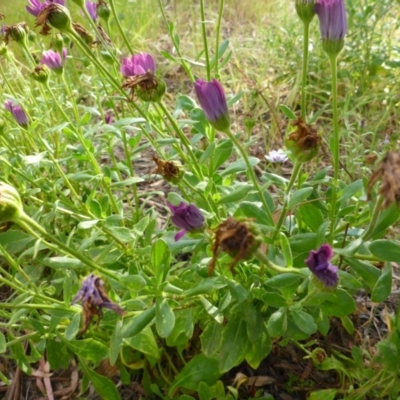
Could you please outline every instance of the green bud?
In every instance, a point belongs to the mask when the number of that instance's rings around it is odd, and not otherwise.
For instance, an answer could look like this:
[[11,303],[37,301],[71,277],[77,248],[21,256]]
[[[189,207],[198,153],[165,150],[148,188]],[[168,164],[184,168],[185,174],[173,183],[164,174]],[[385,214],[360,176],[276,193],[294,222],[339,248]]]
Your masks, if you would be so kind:
[[313,0],[296,0],[295,5],[296,11],[299,17],[304,24],[310,24],[316,13],[315,12],[315,1]]
[[29,31],[28,34],[28,39],[29,41],[34,43],[36,40],[37,36],[35,32],[33,31]]
[[330,56],[336,56],[341,52],[344,47],[344,43],[345,43],[344,39],[338,39],[334,40],[326,39],[322,39],[322,47],[326,54]]
[[4,182],[0,182],[0,223],[12,221],[16,221],[20,216],[23,212],[23,207],[21,199],[16,189],[10,185]]
[[114,60],[110,53],[107,51],[100,51],[100,53],[102,57],[107,64],[112,65],[114,62]]
[[7,51],[8,51],[7,47],[4,42],[1,42],[0,45],[0,56],[2,56],[6,55]]
[[101,0],[100,0],[97,6],[97,13],[99,17],[100,18],[106,22],[107,22],[110,16],[110,10],[108,4]]
[[[146,82],[137,86],[136,91],[137,96],[142,100],[148,102],[159,102],[162,98],[165,93],[166,89],[166,85],[164,81],[155,78],[152,85],[146,85]],[[154,86],[154,81],[156,83]]]
[[72,26],[71,17],[69,11],[66,7],[56,4],[52,3],[55,7],[50,10],[52,11],[48,13],[47,19],[50,25],[56,29],[62,32],[71,32]]
[[249,113],[250,114],[245,115],[244,120],[244,125],[247,131],[250,132],[252,131],[256,123],[256,121],[253,116]]
[[27,29],[26,23],[19,23],[17,24],[11,25],[6,27],[6,40],[5,38],[6,44],[9,38],[20,44],[25,42],[27,37],[27,33],[28,27]]
[[64,46],[64,42],[63,37],[61,34],[58,33],[54,35],[53,36],[51,43],[52,47],[57,51],[60,53],[61,53]]

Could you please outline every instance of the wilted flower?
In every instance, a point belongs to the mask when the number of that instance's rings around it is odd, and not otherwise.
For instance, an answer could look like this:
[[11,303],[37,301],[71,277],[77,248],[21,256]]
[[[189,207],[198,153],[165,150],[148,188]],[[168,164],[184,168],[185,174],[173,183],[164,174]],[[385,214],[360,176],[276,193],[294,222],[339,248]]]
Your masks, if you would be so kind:
[[71,17],[68,9],[63,6],[59,4],[54,3],[50,3],[43,8],[38,15],[36,21],[35,26],[42,26],[40,33],[43,35],[48,35],[51,29],[50,26],[63,32],[71,32],[72,26]]
[[322,43],[324,51],[328,54],[336,55],[340,53],[344,45],[344,38],[347,32],[347,20],[344,0],[319,0],[315,5],[315,11],[319,18]]
[[288,139],[286,141],[286,145],[296,159],[301,162],[305,162],[310,160],[315,157],[318,153],[319,148],[321,143],[321,138],[318,134],[316,127],[312,125],[305,123],[301,117],[299,117],[298,120],[292,123],[295,126],[297,126],[297,130],[289,135]]
[[123,89],[131,89],[131,99],[133,99],[135,92],[138,97],[144,101],[160,101],[165,92],[166,88],[165,82],[159,79],[155,75],[156,68],[154,59],[149,53],[139,53],[141,54],[134,55],[129,58],[123,58],[120,70],[121,72],[126,78],[122,86]]
[[243,259],[251,259],[256,251],[259,247],[261,242],[255,229],[248,221],[239,221],[232,217],[227,217],[229,218],[218,226],[215,232],[215,238],[212,250],[213,252],[213,256],[209,266],[209,275],[211,276],[214,271],[219,249],[220,249],[229,254],[234,259],[228,267],[232,270],[236,263]]
[[202,109],[206,117],[214,128],[221,131],[225,131],[230,128],[230,121],[224,89],[220,83],[214,78],[210,83],[200,79],[197,79],[194,85],[196,94]]
[[159,158],[155,155],[153,155],[153,160],[158,165],[154,173],[161,175],[165,180],[171,183],[176,184],[181,180],[184,174],[184,171],[180,162],[175,160],[170,161],[166,161]]
[[94,41],[94,37],[80,24],[75,22],[71,24],[74,30],[81,38],[86,44],[91,45],[92,45]]
[[31,77],[37,81],[41,83],[46,83],[48,79],[49,73],[48,68],[44,65],[37,65],[34,70],[31,74]]
[[97,12],[97,3],[87,0],[85,3],[86,10],[87,10],[90,16],[93,21],[96,21],[98,17]]
[[5,37],[4,38],[5,43],[8,44],[10,38],[16,42],[19,43],[23,43],[26,39],[28,28],[26,22],[21,22],[23,23],[19,23],[7,26],[3,24],[4,33]]
[[150,54],[146,53],[140,53],[136,55],[133,55],[129,58],[123,58],[121,67],[120,68],[121,73],[126,77],[144,74],[149,71],[154,75],[156,71],[156,67],[154,58]]
[[296,11],[298,15],[302,22],[306,24],[310,24],[315,14],[315,10],[314,8],[315,4],[315,0],[296,0],[295,5]]
[[26,6],[26,10],[31,14],[36,17],[38,16],[42,9],[52,3],[58,4],[64,6],[64,0],[44,0],[44,3],[39,0],[28,0],[30,5],[31,6]]
[[324,286],[328,288],[333,288],[337,286],[339,280],[338,271],[338,267],[333,265],[328,261],[332,258],[333,254],[332,248],[327,244],[323,244],[319,249],[315,251],[311,251],[309,258],[305,262],[311,271],[318,280],[323,283]]
[[277,150],[273,150],[268,153],[265,157],[269,162],[274,163],[283,163],[287,161],[288,159],[288,157],[285,152],[281,149]]
[[382,208],[386,208],[394,203],[398,204],[400,201],[400,151],[389,151],[369,180],[368,189],[368,197],[370,197],[374,184],[379,180],[381,181],[382,185],[379,192],[384,198],[385,200],[382,205]]
[[20,216],[23,212],[23,207],[21,199],[19,194],[17,190],[12,186],[4,182],[0,182],[0,223],[16,221]]
[[67,56],[67,49],[63,47],[61,56],[58,52],[57,52],[50,50],[43,52],[42,57],[40,61],[41,64],[45,65],[56,72],[62,72],[64,62]]
[[4,107],[11,113],[19,125],[24,126],[28,125],[28,118],[21,106],[15,103],[11,100],[6,100],[4,103]]
[[175,236],[175,241],[180,240],[187,232],[191,232],[195,231],[200,230],[204,227],[204,217],[200,210],[193,204],[186,204],[183,202],[181,202],[178,207],[171,204],[167,204],[173,214],[171,218],[174,225],[181,229]]
[[88,328],[91,321],[96,314],[99,320],[102,316],[102,308],[107,308],[121,315],[125,315],[125,310],[111,300],[108,295],[104,286],[104,282],[98,277],[93,274],[91,274],[84,280],[80,289],[70,304],[74,304],[78,302],[82,302],[83,312],[83,327],[79,334],[83,334]]

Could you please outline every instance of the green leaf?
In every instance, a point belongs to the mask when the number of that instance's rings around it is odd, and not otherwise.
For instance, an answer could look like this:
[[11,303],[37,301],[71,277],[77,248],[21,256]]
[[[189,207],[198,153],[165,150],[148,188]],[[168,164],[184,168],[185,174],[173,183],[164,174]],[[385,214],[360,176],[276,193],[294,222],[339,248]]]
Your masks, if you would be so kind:
[[227,139],[223,140],[221,140],[221,141],[217,146],[215,150],[213,162],[214,172],[229,158],[231,154],[233,149],[233,145],[231,141]]
[[381,271],[377,268],[369,263],[354,259],[346,258],[345,260],[352,270],[356,272],[361,278],[363,278],[370,288],[373,289],[375,285],[381,274]]
[[298,212],[301,216],[302,221],[310,228],[312,232],[317,232],[320,226],[322,225],[323,221],[323,216],[321,210],[320,210],[312,204],[314,203],[306,203],[308,202],[301,204],[299,207]]
[[167,302],[165,298],[157,298],[156,303],[156,330],[160,337],[165,338],[170,334],[174,327],[175,321],[175,316],[171,308]]
[[160,351],[152,330],[150,327],[147,327],[137,335],[124,339],[124,343],[133,348],[139,351],[144,354],[148,355],[156,359],[160,358]]
[[[254,218],[257,222],[257,223],[268,226],[272,226],[271,225],[270,219],[268,215],[264,210],[253,203],[252,202],[242,201],[239,205],[238,210],[240,210],[243,215],[248,218]],[[235,217],[237,213],[236,211],[235,215]]]
[[187,297],[196,296],[200,294],[206,294],[213,290],[215,282],[218,280],[218,276],[213,278],[208,278],[203,280],[198,284],[192,288],[185,291],[184,291],[182,295],[186,298]]
[[399,366],[399,353],[396,345],[389,340],[385,339],[380,341],[377,345],[379,352],[379,361],[383,363],[388,370],[396,371]]
[[7,347],[6,339],[3,333],[1,331],[0,334],[0,354],[6,353],[4,352],[6,351]]
[[386,262],[381,274],[376,283],[372,291],[371,297],[371,301],[377,303],[381,303],[390,295],[392,287],[392,268],[390,263]]
[[237,188],[230,193],[220,198],[216,203],[217,204],[223,204],[236,202],[242,199],[248,195],[250,191],[253,187],[252,185],[248,185],[244,184],[246,185],[242,185],[238,188]]
[[307,187],[298,190],[291,195],[289,202],[289,207],[288,205],[289,210],[291,210],[297,205],[305,200],[310,196],[313,191],[313,187]]
[[341,201],[346,200],[357,194],[359,192],[364,190],[363,180],[361,179],[360,179],[346,186],[343,190],[338,193],[339,198]]
[[120,318],[117,322],[110,340],[109,349],[109,356],[110,364],[114,366],[119,356],[120,350],[122,346],[123,342],[123,340],[121,336],[121,332],[123,324],[123,322]]
[[64,342],[69,349],[76,355],[86,360],[98,362],[108,357],[109,350],[107,346],[101,342],[91,338],[86,339],[68,341],[64,340]]
[[286,235],[282,232],[280,232],[280,241],[282,253],[285,259],[286,266],[291,269],[293,265],[293,259],[291,249]]
[[170,261],[171,257],[169,248],[165,241],[159,238],[153,245],[151,251],[151,261],[154,271],[156,277],[159,284],[165,281],[170,265]]
[[378,220],[373,231],[369,237],[370,238],[375,238],[380,236],[384,234],[387,228],[393,225],[398,219],[400,215],[400,211],[394,203],[393,205],[382,211],[381,211],[379,215]]
[[321,390],[314,392],[311,393],[309,399],[307,400],[334,400],[338,391],[337,389],[324,389],[326,390]]
[[67,327],[65,331],[65,339],[68,341],[74,339],[77,334],[79,330],[81,318],[81,313],[76,313],[72,318],[70,323]]
[[244,318],[247,323],[247,336],[251,342],[256,342],[259,338],[263,331],[264,323],[262,315],[259,309],[256,308],[251,302],[247,302],[244,306],[243,312],[244,314]]
[[115,383],[103,376],[97,373],[90,368],[87,367],[84,360],[80,360],[79,365],[88,376],[93,385],[94,388],[101,398],[103,400],[120,400],[120,396],[117,389]]
[[243,302],[247,299],[248,295],[248,293],[246,289],[241,285],[235,282],[228,280],[227,279],[227,283],[231,294],[234,299],[236,299],[239,303]]
[[127,179],[122,181],[112,183],[110,186],[111,187],[116,188],[128,186],[131,186],[144,181],[144,179],[139,177],[131,177]]
[[266,292],[262,294],[261,298],[264,303],[270,306],[278,308],[287,306],[287,302],[285,298],[280,294],[273,292]]
[[280,111],[288,118],[292,120],[297,120],[297,116],[295,114],[290,108],[283,104],[280,104],[279,107]]
[[184,367],[175,379],[168,393],[168,398],[173,398],[173,394],[177,388],[183,388],[196,391],[201,381],[209,385],[214,385],[222,374],[218,368],[218,358],[214,357],[207,357],[203,354],[200,353],[191,359]]
[[199,160],[199,164],[202,164],[211,157],[213,156],[216,146],[215,142],[212,142],[203,153],[200,158]]
[[355,330],[354,324],[353,323],[351,319],[347,316],[343,316],[342,318],[341,316],[341,321],[343,326],[350,335],[353,335]]
[[243,361],[246,350],[247,341],[247,331],[246,322],[241,318],[237,317],[227,322],[222,333],[220,353],[219,356],[219,369],[222,373],[226,372]]
[[261,328],[261,334],[259,338],[256,342],[249,342],[248,345],[245,356],[245,358],[248,363],[253,369],[257,369],[262,361],[266,358],[271,351],[272,345],[270,337],[265,329]]
[[139,291],[145,287],[146,285],[146,281],[142,276],[138,275],[127,275],[129,276],[124,276],[123,280],[124,286],[134,291]]
[[271,315],[269,319],[267,324],[267,328],[269,335],[273,338],[277,338],[283,335],[285,332],[287,328],[287,317],[285,308],[282,307]]
[[60,369],[67,369],[70,363],[70,356],[67,349],[66,344],[55,340],[48,339],[46,344],[46,348],[47,360],[49,361],[51,370]]
[[374,241],[370,244],[369,249],[373,255],[382,260],[387,261],[391,261],[398,262],[400,259],[400,243],[396,242],[392,240],[386,240],[382,239]]
[[206,312],[212,317],[219,323],[222,323],[224,319],[224,317],[220,310],[211,303],[208,300],[201,296],[200,299],[200,300],[204,307]]
[[304,311],[300,310],[295,310],[291,309],[290,313],[295,323],[300,330],[305,333],[311,335],[317,331],[317,326],[314,321],[314,318],[309,314]]
[[210,320],[210,322],[206,326],[202,334],[201,333],[201,338],[202,350],[205,355],[209,357],[213,356],[219,349],[223,330],[223,325],[214,320]]
[[128,319],[128,318],[124,319],[122,328],[121,329],[121,337],[124,338],[136,335],[143,330],[146,326],[150,324],[153,319],[154,319],[156,311],[156,306],[152,304],[152,306],[137,316]]
[[320,305],[321,310],[328,316],[335,316],[340,317],[348,315],[352,313],[356,310],[356,304],[352,296],[346,291],[342,289],[337,289],[332,293],[330,293],[328,299]]
[[[243,172],[247,170],[247,166],[246,162],[242,159],[240,159],[228,165],[228,167],[224,170],[220,172],[220,176],[225,176],[231,174],[241,172]],[[258,158],[249,156],[251,157],[248,157],[248,160],[251,166],[253,167],[259,163],[260,161]]]
[[292,273],[288,273],[286,274],[280,274],[273,277],[269,279],[265,282],[266,285],[272,287],[284,287],[289,286],[301,280],[302,279],[298,274]]

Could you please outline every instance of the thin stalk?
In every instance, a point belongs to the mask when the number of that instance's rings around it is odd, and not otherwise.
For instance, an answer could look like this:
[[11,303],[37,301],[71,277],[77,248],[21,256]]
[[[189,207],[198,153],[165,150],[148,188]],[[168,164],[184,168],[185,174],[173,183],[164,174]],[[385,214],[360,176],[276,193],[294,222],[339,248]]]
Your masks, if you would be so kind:
[[282,225],[286,216],[290,200],[290,191],[296,181],[302,166],[302,163],[297,160],[296,160],[294,164],[294,167],[292,173],[291,178],[288,185],[285,190],[285,198],[284,202],[278,222],[276,226],[276,229],[273,235],[272,240],[274,241],[279,233]]
[[376,224],[380,214],[382,204],[384,200],[384,196],[380,195],[379,196],[374,206],[370,222],[368,227],[364,232],[361,237],[364,241],[368,240],[373,232],[376,226]]
[[[211,72],[209,54],[208,47],[207,38],[205,15],[204,4],[204,0],[200,0],[200,11],[201,15],[202,33],[206,63],[207,80],[210,81],[211,79]],[[217,58],[217,53],[216,56]]]
[[134,53],[133,49],[130,44],[123,30],[116,12],[115,3],[114,5],[114,0],[109,0],[109,3],[111,8],[112,14],[114,18],[117,25],[117,27],[122,37],[124,42],[126,45],[131,55],[132,54]]
[[288,268],[280,267],[270,261],[265,254],[263,254],[259,249],[255,252],[254,256],[260,261],[270,270],[279,273],[293,273],[298,274],[304,277],[303,273],[298,269],[294,268]]
[[223,12],[224,4],[224,0],[220,0],[219,3],[219,7],[218,18],[216,28],[216,33],[215,54],[215,74],[218,78],[219,74],[219,42],[220,38],[221,26]]
[[302,24],[304,28],[303,41],[304,39],[303,46],[303,56],[302,75],[301,98],[301,114],[303,121],[306,121],[306,93],[307,71],[308,64],[309,44],[309,29],[310,23],[305,23]]
[[265,198],[263,194],[262,190],[259,184],[252,165],[250,163],[247,155],[244,149],[229,128],[225,133],[226,133],[229,138],[234,144],[241,155],[247,167],[247,171],[252,181],[255,188],[259,194],[260,199],[263,205],[264,210],[267,214],[272,226],[274,224],[272,215]]

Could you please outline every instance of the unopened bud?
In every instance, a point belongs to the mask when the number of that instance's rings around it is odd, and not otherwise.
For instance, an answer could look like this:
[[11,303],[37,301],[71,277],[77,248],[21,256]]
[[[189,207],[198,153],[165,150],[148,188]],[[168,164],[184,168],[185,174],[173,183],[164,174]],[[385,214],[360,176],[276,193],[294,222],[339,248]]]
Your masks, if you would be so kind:
[[0,223],[14,221],[18,219],[23,212],[23,207],[21,199],[17,190],[12,186],[4,182],[0,182]]
[[106,22],[107,22],[110,16],[110,9],[107,3],[103,0],[99,0],[99,2],[97,5],[97,13],[99,17],[100,18]]
[[49,74],[48,69],[45,65],[37,65],[34,70],[31,74],[31,77],[35,80],[41,83],[46,83],[48,79]]

